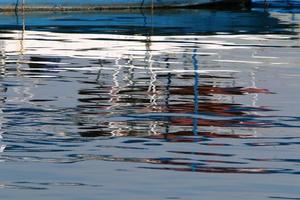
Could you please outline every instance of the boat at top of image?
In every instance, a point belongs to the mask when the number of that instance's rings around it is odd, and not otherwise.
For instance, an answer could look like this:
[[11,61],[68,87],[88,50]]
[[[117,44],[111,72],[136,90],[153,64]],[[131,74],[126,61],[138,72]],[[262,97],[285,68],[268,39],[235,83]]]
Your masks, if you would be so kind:
[[183,7],[190,7],[199,6],[224,4],[237,5],[243,5],[247,4],[250,0],[87,0],[83,1],[77,0],[25,0],[1,0],[0,5],[1,10],[7,11],[14,10],[19,7],[25,6],[22,8],[29,10],[75,10],[98,9],[125,9],[148,8],[160,8]]

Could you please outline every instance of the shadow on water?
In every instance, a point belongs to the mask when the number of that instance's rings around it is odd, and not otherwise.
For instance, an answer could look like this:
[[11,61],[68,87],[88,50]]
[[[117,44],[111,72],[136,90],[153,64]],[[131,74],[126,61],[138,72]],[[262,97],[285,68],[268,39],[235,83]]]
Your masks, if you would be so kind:
[[[155,13],[128,12],[120,13],[108,12],[94,13],[56,13],[30,14],[20,19],[10,15],[0,14],[0,39],[6,42],[1,45],[1,58],[0,100],[2,116],[0,127],[6,135],[3,140],[7,145],[5,151],[12,153],[0,155],[4,161],[26,162],[72,163],[95,160],[145,164],[139,165],[139,169],[153,169],[213,173],[270,174],[270,173],[297,174],[297,170],[292,167],[259,166],[269,160],[242,155],[234,148],[241,145],[247,152],[256,147],[299,145],[296,137],[258,136],[257,131],[290,128],[299,128],[296,117],[274,115],[277,109],[269,105],[263,106],[256,105],[259,99],[276,94],[267,88],[256,86],[256,76],[260,71],[259,67],[279,65],[283,63],[267,61],[273,57],[268,55],[262,57],[259,53],[272,49],[300,48],[296,44],[286,45],[281,43],[291,40],[297,40],[296,23],[286,23],[266,12],[250,11],[177,10]],[[133,155],[141,150],[158,149],[170,156],[163,157],[157,153],[154,157],[145,156],[117,156],[110,152],[104,155],[92,152],[111,148],[119,150],[130,150]],[[282,159],[272,159],[268,162],[295,163],[299,161]],[[177,150],[183,144],[185,148],[196,145],[192,150]],[[47,153],[56,153],[56,157],[48,157]],[[101,145],[112,140],[118,143]],[[89,142],[96,146],[86,146]],[[279,42],[272,44],[269,40]],[[27,155],[31,152],[37,155]]]

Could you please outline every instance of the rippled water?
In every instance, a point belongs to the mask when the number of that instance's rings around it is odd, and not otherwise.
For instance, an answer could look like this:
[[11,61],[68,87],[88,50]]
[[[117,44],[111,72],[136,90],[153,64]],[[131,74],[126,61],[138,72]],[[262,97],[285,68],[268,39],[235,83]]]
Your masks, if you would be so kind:
[[299,199],[300,125],[299,83],[300,79],[299,57],[300,43],[300,16],[297,12],[257,11],[174,10],[151,13],[106,12],[102,13],[45,13],[16,16],[9,14],[0,14],[0,146],[0,199],[27,199],[37,197],[41,199],[234,199]]

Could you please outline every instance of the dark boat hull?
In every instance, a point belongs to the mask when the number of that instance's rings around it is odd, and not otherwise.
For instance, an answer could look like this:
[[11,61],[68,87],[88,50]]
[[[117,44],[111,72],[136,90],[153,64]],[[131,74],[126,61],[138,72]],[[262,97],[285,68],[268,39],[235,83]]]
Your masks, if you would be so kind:
[[153,7],[158,8],[183,7],[189,7],[205,5],[218,4],[237,4],[235,5],[243,4],[249,0],[87,0],[83,1],[79,0],[26,0],[24,4],[23,4],[23,0],[1,0],[0,5],[0,10],[15,10],[16,8],[20,8],[24,5],[25,10],[73,10],[96,9],[124,9],[145,8],[149,8]]

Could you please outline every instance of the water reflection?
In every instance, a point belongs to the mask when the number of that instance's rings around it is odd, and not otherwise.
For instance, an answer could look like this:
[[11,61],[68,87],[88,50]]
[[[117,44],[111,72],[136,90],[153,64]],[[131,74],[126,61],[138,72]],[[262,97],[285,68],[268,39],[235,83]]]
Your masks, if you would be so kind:
[[[268,174],[287,176],[299,174],[297,154],[292,148],[299,148],[299,137],[297,133],[299,122],[297,94],[292,98],[286,96],[296,92],[298,77],[299,24],[289,23],[287,14],[270,13],[255,11],[236,12],[222,11],[188,11],[180,10],[178,15],[170,11],[152,16],[147,13],[116,13],[112,12],[80,14],[76,13],[56,14],[32,14],[23,19],[25,26],[8,24],[14,17],[7,15],[0,17],[1,26],[0,37],[0,71],[0,121],[1,151],[0,160],[10,164],[21,162],[31,165],[46,163],[48,167],[57,164],[64,166],[93,165],[104,162],[113,167],[122,163],[118,170],[125,171],[129,169],[135,172],[139,170],[150,171],[154,174],[163,171],[184,172],[197,172],[211,174],[255,174],[259,175]],[[48,189],[54,187],[51,181],[10,181],[0,187],[18,189]],[[64,188],[71,186],[84,186],[91,188],[97,185],[78,182],[65,182],[53,181],[54,185]],[[195,22],[195,15],[204,21],[209,19],[221,26]],[[160,20],[174,17],[179,20],[175,25],[173,21]],[[73,174],[82,174],[82,170],[76,169]],[[111,26],[107,26],[107,21],[111,21]]]
[[[5,102],[6,99],[4,94],[7,90],[7,87],[1,84],[0,85],[0,142],[3,138],[3,133],[5,132],[3,126],[4,121],[3,114],[2,106]],[[5,55],[4,46],[3,42],[0,43],[1,55],[0,53],[1,64],[0,66],[1,74],[4,74],[5,72]],[[3,152],[6,146],[5,145],[0,143],[0,148],[0,153]]]
[[[13,14],[1,13],[0,23],[2,31],[7,30],[11,30],[22,29],[24,17],[27,31],[28,30],[34,30],[69,33],[90,33],[113,34],[117,33],[123,35],[149,35],[149,33],[153,35],[186,35],[226,33],[242,34],[247,33],[255,34],[264,33],[288,33],[287,29],[295,24],[282,23],[278,18],[267,12],[253,10],[253,11],[226,10],[216,11],[215,10],[191,9],[187,10],[183,9],[177,9],[175,10],[168,10],[153,12],[136,10],[126,11],[108,11],[94,12],[81,12],[33,13],[26,13],[25,17],[21,13],[16,16]],[[126,38],[121,38],[118,40],[126,40]],[[37,40],[43,40],[42,37]]]
[[[148,136],[176,140],[177,137],[186,142],[183,136],[198,136],[199,131],[201,136],[222,137],[249,137],[252,135],[221,134],[204,131],[204,127],[265,127],[274,126],[274,123],[260,120],[261,116],[256,114],[258,112],[266,112],[271,110],[267,108],[261,107],[244,106],[238,103],[231,102],[227,102],[223,99],[220,101],[215,95],[247,95],[254,94],[269,93],[268,90],[259,88],[233,87],[222,87],[223,81],[222,77],[213,76],[214,84],[207,84],[212,78],[211,76],[203,75],[196,72],[194,77],[190,76],[176,77],[170,71],[169,76],[169,80],[165,81],[165,76],[156,76],[160,81],[155,85],[151,85],[152,77],[141,77],[140,80],[132,80],[132,82],[140,82],[140,85],[133,86],[118,83],[115,85],[125,85],[119,88],[118,92],[110,92],[111,88],[99,87],[96,83],[93,89],[83,89],[79,91],[81,98],[79,99],[81,112],[80,117],[88,116],[89,120],[81,121],[79,128],[89,130],[80,134],[84,136],[99,136],[110,135],[114,136],[114,130],[119,132],[118,136]],[[181,86],[171,85],[170,83],[175,82],[180,83],[188,77],[195,79],[195,86]],[[233,76],[227,76],[226,82],[235,80]],[[153,124],[159,124],[158,129],[154,131]],[[110,125],[113,123],[117,125],[115,130]],[[148,83],[151,88],[155,88],[155,92],[149,90]],[[100,118],[97,122],[90,118]],[[197,130],[200,125],[203,131]],[[116,101],[110,101],[113,97]],[[126,80],[125,77],[120,79]],[[148,130],[152,130],[151,134]],[[191,142],[194,139],[190,138]]]

